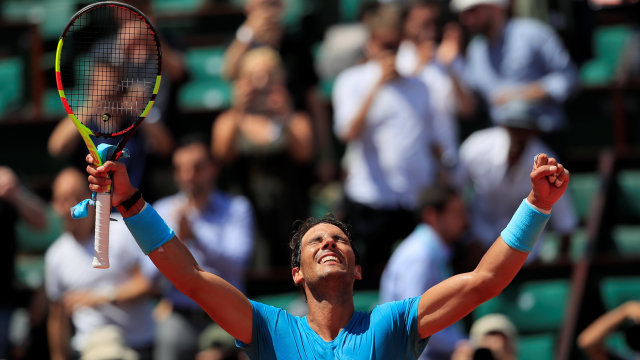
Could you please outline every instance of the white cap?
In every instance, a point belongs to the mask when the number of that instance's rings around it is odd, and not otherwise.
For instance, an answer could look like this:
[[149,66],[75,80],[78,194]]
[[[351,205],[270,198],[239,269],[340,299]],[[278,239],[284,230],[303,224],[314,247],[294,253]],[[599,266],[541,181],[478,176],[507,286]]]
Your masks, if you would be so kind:
[[452,10],[456,12],[461,12],[478,5],[496,5],[501,7],[506,8],[508,4],[508,0],[452,0],[450,4]]
[[105,360],[112,359],[137,360],[138,356],[136,352],[129,348],[124,344],[124,340],[121,329],[114,325],[107,325],[91,332],[88,337],[87,343],[81,354],[81,360]]
[[470,330],[470,339],[474,344],[478,344],[485,335],[496,332],[503,334],[508,338],[514,348],[517,348],[517,330],[515,326],[505,315],[495,313],[485,315],[475,321]]

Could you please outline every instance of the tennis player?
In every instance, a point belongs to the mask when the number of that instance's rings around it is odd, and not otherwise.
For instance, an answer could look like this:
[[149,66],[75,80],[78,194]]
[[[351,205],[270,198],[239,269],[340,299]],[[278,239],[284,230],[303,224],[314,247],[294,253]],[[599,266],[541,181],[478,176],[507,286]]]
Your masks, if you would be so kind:
[[99,167],[94,167],[91,155],[87,156],[90,190],[100,192],[113,182],[112,203],[120,210],[128,227],[141,248],[168,279],[181,291],[196,301],[216,323],[237,339],[236,344],[246,350],[252,359],[416,359],[427,344],[429,336],[461,319],[482,303],[497,295],[510,283],[525,261],[550,216],[551,207],[565,191],[569,180],[569,172],[553,158],[540,153],[534,160],[531,175],[532,190],[522,202],[509,223],[473,271],[456,275],[439,283],[418,297],[383,304],[368,313],[356,312],[353,304],[354,282],[362,277],[357,254],[350,241],[347,227],[334,219],[306,220],[292,239],[292,275],[294,283],[305,291],[309,312],[305,317],[294,317],[283,310],[247,299],[243,294],[221,278],[201,269],[182,242],[131,184],[123,164],[110,161]]

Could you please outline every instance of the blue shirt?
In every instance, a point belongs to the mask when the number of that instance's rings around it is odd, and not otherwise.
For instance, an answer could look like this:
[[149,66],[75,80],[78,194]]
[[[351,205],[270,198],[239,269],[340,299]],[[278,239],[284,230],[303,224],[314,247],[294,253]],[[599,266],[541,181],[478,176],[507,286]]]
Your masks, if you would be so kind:
[[[380,289],[380,301],[384,302],[404,299],[422,295],[427,290],[453,275],[450,265],[452,250],[428,224],[420,224],[395,250],[387,263],[381,278]],[[438,359],[449,358],[455,349],[458,341],[464,339],[466,335],[463,330],[462,323],[456,323],[430,336],[428,347],[419,359]]]
[[560,39],[550,27],[539,21],[532,19],[511,19],[504,27],[500,38],[493,43],[489,43],[488,39],[480,35],[473,38],[467,49],[467,63],[464,73],[465,82],[480,93],[489,105],[490,114],[493,122],[499,125],[505,119],[499,107],[491,105],[491,100],[497,93],[539,80],[550,98],[536,103],[536,112],[539,118],[538,125],[542,131],[555,131],[565,127],[565,118],[561,105],[577,88],[578,80],[577,71]]
[[251,359],[280,359],[284,360],[305,359],[321,359],[325,360],[344,359],[354,360],[367,359],[416,359],[426,346],[428,339],[420,339],[417,328],[417,311],[420,297],[379,305],[370,312],[355,312],[348,324],[340,332],[336,338],[327,343],[308,326],[307,317],[296,317],[281,309],[252,301],[253,313],[253,329],[251,345],[235,340],[238,346],[246,349]]

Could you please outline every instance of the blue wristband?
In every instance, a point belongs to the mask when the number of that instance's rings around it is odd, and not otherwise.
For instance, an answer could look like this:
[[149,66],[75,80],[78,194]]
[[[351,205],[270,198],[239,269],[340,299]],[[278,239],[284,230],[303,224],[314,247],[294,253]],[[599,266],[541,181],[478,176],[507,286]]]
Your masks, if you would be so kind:
[[147,255],[165,243],[172,239],[175,235],[174,230],[170,228],[155,210],[146,202],[144,207],[138,214],[124,219],[125,223],[141,249]]
[[533,208],[525,199],[520,205],[507,226],[502,232],[501,236],[508,246],[523,252],[531,252],[536,242],[550,217],[550,214],[545,214]]

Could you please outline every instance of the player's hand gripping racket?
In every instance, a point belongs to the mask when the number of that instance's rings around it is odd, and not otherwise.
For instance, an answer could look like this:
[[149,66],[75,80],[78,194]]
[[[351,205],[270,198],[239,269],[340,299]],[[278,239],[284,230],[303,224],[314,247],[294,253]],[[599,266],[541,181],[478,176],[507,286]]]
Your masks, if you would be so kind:
[[[99,165],[108,160],[118,160],[127,141],[152,108],[161,80],[161,52],[159,39],[153,26],[144,14],[130,5],[111,1],[103,1],[86,6],[74,15],[64,30],[58,42],[55,65],[57,87],[64,108],[80,133],[90,153]],[[95,252],[93,266],[97,268],[109,268],[108,251],[111,191],[96,195]],[[93,142],[99,138],[112,139],[117,144],[112,156],[101,159]]]

